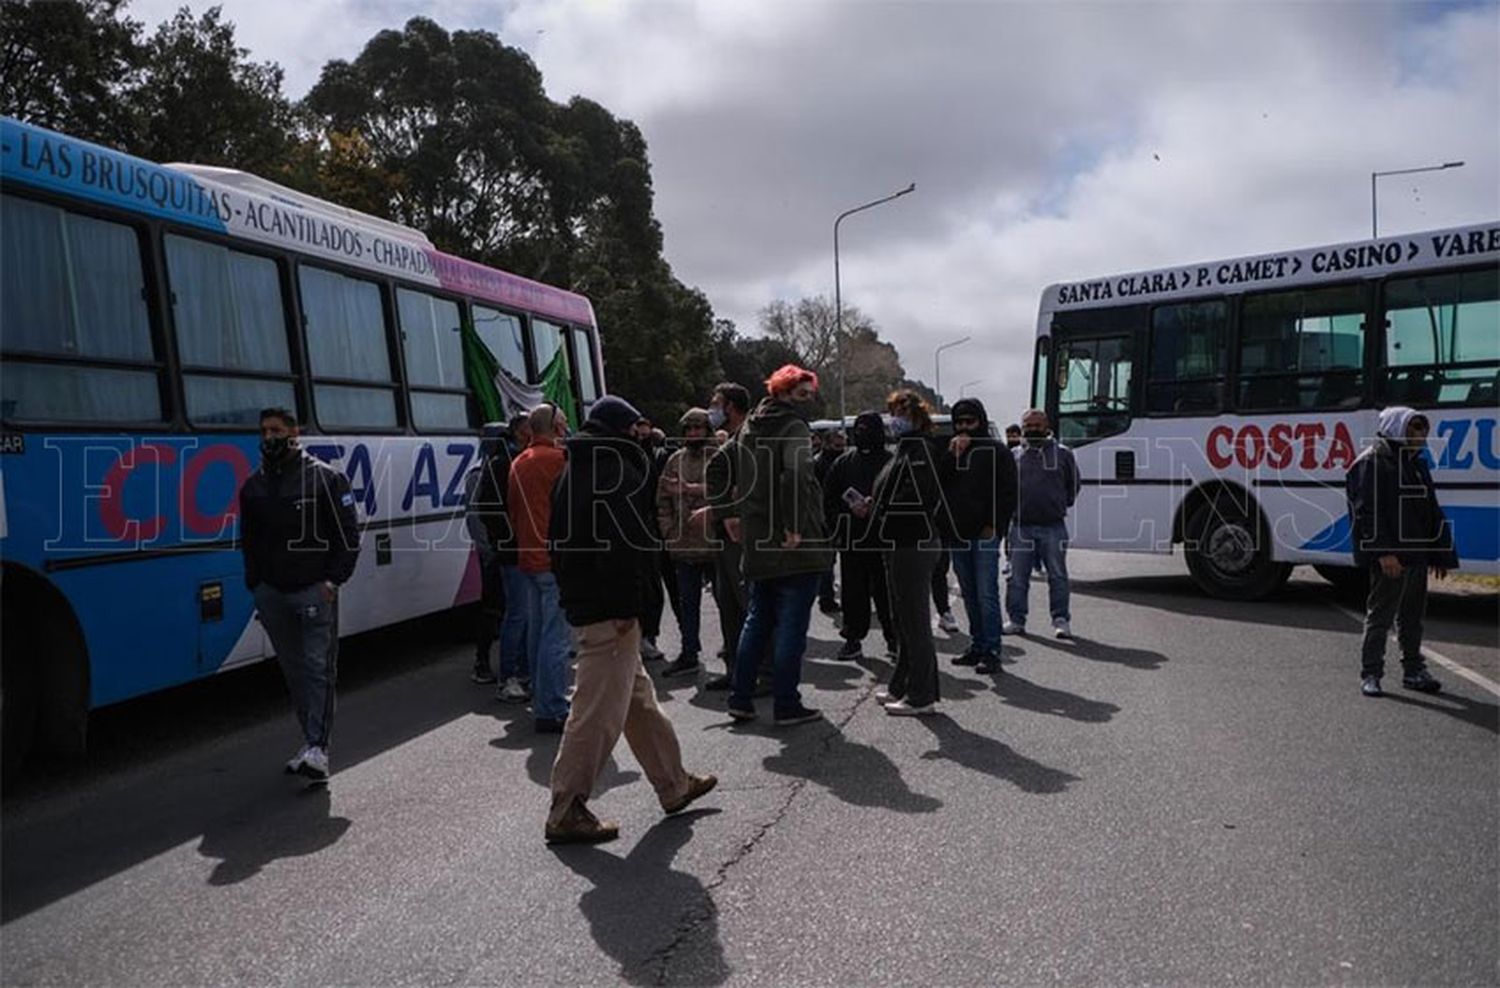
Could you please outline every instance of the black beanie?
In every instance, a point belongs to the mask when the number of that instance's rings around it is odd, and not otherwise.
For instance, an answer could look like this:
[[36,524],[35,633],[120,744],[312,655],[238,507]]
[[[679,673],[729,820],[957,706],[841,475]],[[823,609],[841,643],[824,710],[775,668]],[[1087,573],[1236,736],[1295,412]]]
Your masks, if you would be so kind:
[[610,435],[627,436],[633,426],[641,417],[641,413],[623,398],[611,395],[604,395],[591,405],[586,420],[593,422]]
[[955,419],[967,415],[977,418],[982,429],[987,431],[989,423],[986,410],[982,402],[974,398],[962,398],[951,406],[951,417]]

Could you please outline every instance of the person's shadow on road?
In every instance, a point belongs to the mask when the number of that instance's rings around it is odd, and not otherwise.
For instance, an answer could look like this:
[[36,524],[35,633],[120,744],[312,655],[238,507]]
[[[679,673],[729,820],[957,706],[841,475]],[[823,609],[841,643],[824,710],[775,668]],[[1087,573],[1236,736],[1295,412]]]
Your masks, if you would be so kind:
[[706,887],[696,876],[670,867],[678,850],[691,838],[693,821],[721,811],[707,807],[665,819],[651,828],[624,859],[598,847],[561,846],[555,849],[558,860],[595,885],[578,900],[595,942],[620,964],[620,978],[631,985],[653,985],[672,982],[708,985],[723,984],[731,973],[719,937],[717,908]]
[[808,739],[808,728],[778,735],[784,746],[782,753],[764,758],[763,765],[769,772],[801,778],[825,788],[834,796],[851,805],[883,808],[905,813],[931,813],[943,806],[941,800],[911,790],[894,761],[875,747],[850,740],[833,724],[820,725],[821,735]]
[[[257,804],[244,807],[244,812],[213,821],[206,828],[198,850],[203,857],[220,859],[208,880],[210,885],[221,886],[235,884],[259,873],[267,864],[278,859],[312,855],[331,847],[348,831],[352,823],[348,818],[330,816],[331,798],[326,784],[306,787],[288,796],[284,805],[271,809],[275,804]],[[294,786],[300,783],[288,780],[287,785]]]
[[[527,751],[526,772],[532,782],[543,788],[550,788],[552,768],[560,745],[561,737],[555,734],[537,734],[529,718],[524,720],[508,722],[505,735],[490,741],[492,747],[504,750],[523,750]],[[600,795],[612,789],[641,779],[640,772],[621,770],[612,754],[595,786],[594,795]],[[624,743],[623,736],[619,743]]]
[[1007,705],[1034,712],[1053,715],[1088,723],[1104,723],[1109,721],[1121,708],[1109,702],[1091,700],[1065,691],[1044,687],[1010,673],[997,676],[995,691]]
[[1027,641],[1094,661],[1109,663],[1144,670],[1155,670],[1168,661],[1167,656],[1155,651],[1111,645],[1075,635],[1070,638],[1061,640],[1028,635]]
[[1489,702],[1472,700],[1454,693],[1446,693],[1424,697],[1387,691],[1384,695],[1385,700],[1419,707],[1445,714],[1461,721],[1487,730],[1493,734],[1500,734],[1500,706]]
[[948,759],[977,772],[1010,782],[1025,792],[1041,795],[1061,793],[1080,778],[1067,772],[1046,766],[1022,755],[1003,743],[991,738],[966,730],[946,715],[938,714],[916,719],[936,737],[940,747],[921,756],[925,760]]

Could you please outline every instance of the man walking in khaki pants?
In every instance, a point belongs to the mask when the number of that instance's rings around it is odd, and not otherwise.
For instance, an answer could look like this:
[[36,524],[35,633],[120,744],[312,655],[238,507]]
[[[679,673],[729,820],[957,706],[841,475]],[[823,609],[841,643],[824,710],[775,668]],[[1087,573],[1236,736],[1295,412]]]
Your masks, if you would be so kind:
[[551,778],[552,803],[545,830],[547,843],[598,843],[618,837],[618,824],[599,820],[585,805],[622,732],[654,788],[665,813],[677,813],[715,787],[714,775],[698,776],[685,771],[675,730],[657,705],[655,688],[641,661],[639,617],[660,549],[659,539],[646,520],[655,516],[654,491],[648,490],[649,465],[640,446],[627,437],[640,413],[621,398],[606,395],[593,404],[578,436],[567,444],[567,465],[554,493],[549,538],[562,607],[578,634],[576,690]]

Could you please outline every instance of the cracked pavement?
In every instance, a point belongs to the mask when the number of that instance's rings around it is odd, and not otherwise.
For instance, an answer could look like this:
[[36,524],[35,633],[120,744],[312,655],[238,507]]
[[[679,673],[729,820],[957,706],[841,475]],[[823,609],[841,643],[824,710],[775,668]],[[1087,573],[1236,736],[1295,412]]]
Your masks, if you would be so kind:
[[[596,848],[546,848],[540,838],[555,738],[533,735],[527,715],[468,682],[469,650],[433,623],[347,644],[331,786],[313,790],[279,773],[296,737],[273,668],[250,669],[99,717],[88,763],[38,772],[7,792],[0,828],[0,979],[5,984],[496,984],[1495,983],[1500,977],[1500,813],[1497,696],[1436,668],[1448,689],[1439,696],[1358,697],[1355,628],[1315,578],[1295,580],[1283,597],[1258,604],[1206,600],[1190,587],[1179,560],[1073,554],[1075,643],[1007,638],[1005,674],[996,680],[950,664],[964,639],[940,640],[944,715],[929,719],[888,719],[871,697],[889,662],[837,663],[834,625],[815,614],[804,695],[826,721],[778,730],[768,720],[734,725],[722,712],[722,697],[672,679],[657,684],[691,770],[718,773],[720,787],[688,812],[666,819],[623,742],[591,805],[622,825],[622,840]],[[1428,637],[1445,655],[1485,673],[1496,661],[1494,596],[1436,602]],[[717,628],[705,602],[705,646]]]

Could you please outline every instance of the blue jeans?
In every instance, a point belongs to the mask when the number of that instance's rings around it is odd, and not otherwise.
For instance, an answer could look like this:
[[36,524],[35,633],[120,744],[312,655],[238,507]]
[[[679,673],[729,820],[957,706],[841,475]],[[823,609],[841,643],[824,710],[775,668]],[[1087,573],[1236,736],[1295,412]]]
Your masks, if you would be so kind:
[[678,613],[683,655],[698,656],[701,652],[700,630],[701,626],[701,603],[704,580],[713,577],[713,561],[689,562],[678,561],[674,563],[679,606]]
[[500,568],[507,606],[500,624],[499,678],[502,682],[512,676],[528,681],[534,676],[528,632],[527,583],[517,565],[507,565]]
[[530,662],[533,673],[533,711],[534,717],[561,720],[568,716],[569,708],[566,696],[571,642],[571,633],[560,605],[559,591],[555,576],[551,572],[522,574],[526,587],[526,613],[530,636]]
[[1008,582],[1006,607],[1010,620],[1017,625],[1025,625],[1028,613],[1028,590],[1034,562],[1039,562],[1047,574],[1050,614],[1053,621],[1069,621],[1069,581],[1066,566],[1066,543],[1069,535],[1064,521],[1040,525],[1018,524],[1012,526],[1009,537],[1012,555],[1011,573]]
[[822,576],[821,571],[756,581],[750,585],[749,604],[734,664],[730,704],[743,708],[751,706],[760,660],[769,645],[772,649],[774,710],[777,715],[795,712],[801,705],[799,690],[802,657],[805,651],[812,606],[816,600]]
[[253,594],[262,625],[270,639],[293,701],[297,717],[307,745],[328,749],[335,712],[338,644],[338,600],[323,601],[320,584],[289,593],[278,590],[263,582],[254,587]]
[[951,548],[952,567],[958,579],[966,611],[973,651],[987,655],[998,654],[1001,637],[1001,626],[999,584],[999,567],[1000,549],[998,536],[987,539],[972,539]]

